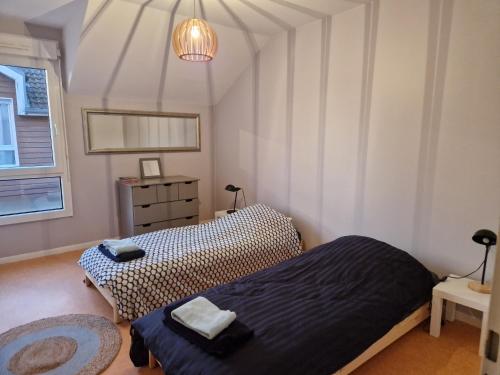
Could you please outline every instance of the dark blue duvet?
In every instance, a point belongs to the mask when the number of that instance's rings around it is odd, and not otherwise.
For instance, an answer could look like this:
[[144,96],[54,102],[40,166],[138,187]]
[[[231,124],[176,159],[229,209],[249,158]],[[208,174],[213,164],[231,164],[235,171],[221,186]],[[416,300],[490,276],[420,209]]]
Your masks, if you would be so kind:
[[354,359],[398,323],[430,299],[434,284],[432,274],[421,264],[407,253],[382,242],[370,238],[357,236],[346,236],[318,247],[302,255],[235,281],[200,293],[223,309],[229,309],[236,312],[239,319],[254,331],[254,337],[228,358],[220,359],[207,354],[172,332],[163,323],[163,309],[159,309],[133,322],[133,328],[143,337],[146,346],[160,362],[166,374],[239,374],[288,374],[332,374]]

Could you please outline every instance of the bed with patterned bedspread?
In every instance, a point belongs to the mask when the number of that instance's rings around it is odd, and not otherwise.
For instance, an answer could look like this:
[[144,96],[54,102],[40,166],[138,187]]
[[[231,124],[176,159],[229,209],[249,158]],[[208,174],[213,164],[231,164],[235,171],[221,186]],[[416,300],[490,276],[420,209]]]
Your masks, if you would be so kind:
[[116,302],[118,313],[122,318],[132,320],[144,315],[164,305],[193,294],[269,267],[301,254],[299,237],[297,232],[288,218],[275,210],[262,204],[257,204],[221,218],[205,224],[163,230],[133,237],[133,241],[147,253],[143,258],[123,263],[116,263],[106,257],[95,247],[85,250],[78,263],[97,283],[100,287],[108,288]]

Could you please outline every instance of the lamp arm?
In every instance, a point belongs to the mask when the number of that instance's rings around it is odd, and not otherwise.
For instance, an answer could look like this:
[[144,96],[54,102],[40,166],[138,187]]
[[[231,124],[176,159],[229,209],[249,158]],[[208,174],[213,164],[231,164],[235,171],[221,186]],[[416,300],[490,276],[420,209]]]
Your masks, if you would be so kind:
[[484,264],[482,273],[481,284],[484,285],[485,281],[485,275],[487,264],[488,254],[490,249],[490,245],[486,245],[486,249],[485,254]]
[[236,206],[237,202],[238,191],[236,191],[234,203],[233,212],[237,211],[236,210]]

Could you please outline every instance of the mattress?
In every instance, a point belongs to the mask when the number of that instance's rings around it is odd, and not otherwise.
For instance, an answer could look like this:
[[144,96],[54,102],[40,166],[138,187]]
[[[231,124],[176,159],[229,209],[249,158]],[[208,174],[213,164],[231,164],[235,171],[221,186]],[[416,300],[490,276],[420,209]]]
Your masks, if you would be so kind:
[[125,263],[116,263],[106,257],[95,247],[84,251],[78,264],[97,281],[98,285],[109,288],[117,303],[119,313],[122,318],[132,320],[144,315],[166,304],[190,295],[266,268],[301,254],[300,243],[297,232],[288,218],[274,209],[262,204],[257,204],[208,223],[199,225],[163,230],[130,238],[147,253],[145,257]]
[[356,236],[348,236],[320,246],[308,252],[270,268],[211,289],[201,294],[223,309],[229,309],[236,312],[239,320],[254,330],[254,337],[229,357],[222,359],[211,356],[169,330],[163,323],[163,309],[158,309],[132,323],[134,331],[158,360],[167,374],[322,374],[332,374],[353,360],[397,324],[430,299],[434,282],[431,272],[406,252],[371,238]]

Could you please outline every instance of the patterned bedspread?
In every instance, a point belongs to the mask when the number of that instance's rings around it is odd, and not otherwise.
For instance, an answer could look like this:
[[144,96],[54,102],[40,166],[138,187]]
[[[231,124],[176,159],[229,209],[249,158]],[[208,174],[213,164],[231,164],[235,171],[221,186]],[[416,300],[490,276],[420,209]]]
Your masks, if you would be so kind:
[[121,318],[132,320],[144,315],[162,306],[187,296],[272,266],[300,254],[300,242],[296,231],[289,219],[280,213],[262,204],[257,204],[211,222],[204,224],[159,231],[131,237],[146,253],[145,257],[125,263],[115,263],[100,253],[96,246],[85,251],[78,262],[80,266],[90,273],[100,286],[108,287],[116,301]]

